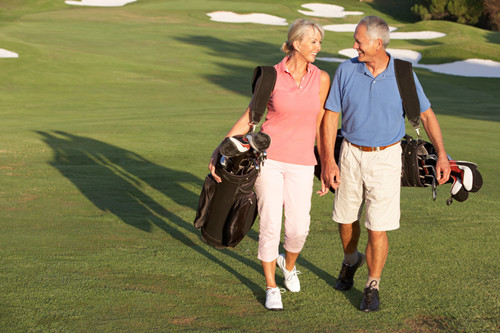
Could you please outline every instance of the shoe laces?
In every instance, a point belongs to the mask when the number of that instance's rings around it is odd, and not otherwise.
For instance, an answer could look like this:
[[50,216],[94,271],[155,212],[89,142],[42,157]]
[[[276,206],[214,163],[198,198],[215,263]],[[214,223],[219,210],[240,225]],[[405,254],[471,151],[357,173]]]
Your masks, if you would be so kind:
[[[288,273],[286,279],[287,280],[289,281],[296,277],[297,275],[301,274],[301,272],[295,269],[297,268],[295,267],[291,270],[293,271],[287,271]],[[286,268],[285,269],[286,271]]]
[[374,287],[377,285],[377,281],[373,280],[372,280],[369,285],[369,286],[364,289],[364,293],[368,301],[371,301],[372,299],[378,291],[379,290]]
[[286,289],[284,288],[274,287],[276,288],[267,287],[266,293],[273,295],[279,292],[280,293],[282,294],[286,292]]

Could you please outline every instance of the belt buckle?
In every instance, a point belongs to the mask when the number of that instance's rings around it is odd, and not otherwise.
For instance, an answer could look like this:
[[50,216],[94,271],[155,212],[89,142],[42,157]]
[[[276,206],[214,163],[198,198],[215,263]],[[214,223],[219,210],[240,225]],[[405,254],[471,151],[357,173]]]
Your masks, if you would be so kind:
[[371,152],[378,152],[380,151],[380,147],[365,147],[361,146],[358,148],[362,151]]

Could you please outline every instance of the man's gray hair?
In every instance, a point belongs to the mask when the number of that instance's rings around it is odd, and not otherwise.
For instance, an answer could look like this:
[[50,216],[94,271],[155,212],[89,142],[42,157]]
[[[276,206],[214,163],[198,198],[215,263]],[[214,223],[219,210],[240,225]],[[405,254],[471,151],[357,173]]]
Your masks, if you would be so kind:
[[390,41],[390,32],[388,24],[382,19],[376,16],[367,16],[360,20],[359,25],[364,24],[367,29],[367,33],[372,40],[381,39],[383,43],[384,48],[388,48],[387,47]]

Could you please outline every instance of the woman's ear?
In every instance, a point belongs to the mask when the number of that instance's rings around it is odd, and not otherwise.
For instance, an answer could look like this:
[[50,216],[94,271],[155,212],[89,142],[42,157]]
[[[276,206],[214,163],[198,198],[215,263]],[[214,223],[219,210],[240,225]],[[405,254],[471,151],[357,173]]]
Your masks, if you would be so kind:
[[299,51],[300,47],[300,45],[299,41],[295,40],[297,41],[294,41],[292,45],[293,45],[294,50]]

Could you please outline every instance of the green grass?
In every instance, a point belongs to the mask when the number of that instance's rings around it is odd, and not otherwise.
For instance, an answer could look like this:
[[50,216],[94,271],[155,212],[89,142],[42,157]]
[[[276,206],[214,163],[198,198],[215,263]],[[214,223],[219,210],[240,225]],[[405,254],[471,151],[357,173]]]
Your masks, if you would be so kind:
[[[256,65],[273,64],[282,59],[279,51],[288,27],[211,22],[205,12],[219,10],[268,13],[294,20],[302,1],[191,1],[142,0],[120,8],[67,7],[63,1],[8,1],[0,3],[0,47],[19,53],[19,59],[0,59],[1,141],[0,152],[0,332],[176,331],[409,332],[466,331],[499,331],[499,254],[500,178],[497,171],[500,158],[499,128],[500,79],[456,77],[416,70],[439,118],[448,152],[454,158],[477,162],[485,180],[483,188],[464,203],[444,204],[449,195],[449,184],[438,189],[438,199],[433,203],[429,189],[402,189],[402,228],[389,234],[391,247],[382,282],[382,312],[368,315],[357,310],[367,269],[361,268],[352,291],[341,293],[332,289],[342,256],[336,228],[331,219],[332,196],[313,198],[311,233],[298,263],[303,292],[282,294],[286,311],[272,314],[264,309],[264,279],[256,256],[258,223],[234,250],[217,250],[203,243],[192,224],[210,153],[249,103],[251,72]],[[420,42],[394,41],[390,46],[414,49],[436,62],[475,57],[499,61],[499,34],[445,22],[413,22],[400,5],[391,11],[393,1],[358,2],[336,1],[347,9],[381,15],[402,31],[433,30],[450,34],[441,40]],[[352,46],[352,33],[327,33],[321,56],[336,56],[338,50]],[[318,19],[322,24],[355,23],[359,17],[340,19]],[[318,62],[332,77],[337,64]]]

